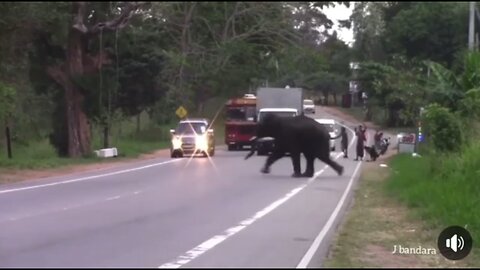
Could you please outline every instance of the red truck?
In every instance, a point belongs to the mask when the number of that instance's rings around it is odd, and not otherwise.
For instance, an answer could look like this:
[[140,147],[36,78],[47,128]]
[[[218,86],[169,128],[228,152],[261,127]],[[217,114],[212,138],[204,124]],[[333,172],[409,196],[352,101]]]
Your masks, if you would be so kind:
[[238,150],[243,148],[243,146],[251,146],[250,139],[256,134],[256,97],[251,94],[247,94],[240,98],[233,98],[227,101],[225,105],[226,109],[225,138],[225,142],[227,145],[229,151]]

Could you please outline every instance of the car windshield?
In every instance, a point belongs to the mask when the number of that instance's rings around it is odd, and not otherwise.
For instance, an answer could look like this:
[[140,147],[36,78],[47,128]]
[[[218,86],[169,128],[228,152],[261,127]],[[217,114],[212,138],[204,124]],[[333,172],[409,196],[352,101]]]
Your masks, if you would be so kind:
[[288,112],[285,111],[281,112],[263,112],[259,113],[259,120],[267,115],[275,115],[281,117],[295,117],[296,115],[296,113],[294,112]]
[[254,118],[256,109],[253,105],[248,107],[236,107],[228,108],[227,111],[227,120],[248,120],[248,118]]
[[313,101],[311,100],[304,100],[304,105],[314,105]]
[[197,122],[181,122],[183,123],[179,123],[176,129],[175,133],[178,134],[201,134],[205,133],[207,129],[207,125],[205,123]]

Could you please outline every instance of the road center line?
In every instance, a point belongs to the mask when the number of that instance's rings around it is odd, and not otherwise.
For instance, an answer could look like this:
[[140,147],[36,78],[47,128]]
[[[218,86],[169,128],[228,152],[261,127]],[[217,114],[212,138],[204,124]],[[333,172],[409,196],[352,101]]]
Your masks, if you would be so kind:
[[[304,184],[292,190],[280,199],[274,202],[265,208],[258,212],[252,217],[241,222],[236,226],[228,229],[221,234],[214,236],[201,244],[182,255],[173,261],[163,264],[157,268],[179,268],[188,263],[224,241],[230,237],[236,234],[266,215],[284,203],[297,194],[311,183],[321,174],[325,171],[327,165],[319,171]],[[334,159],[338,159],[343,153],[339,153]],[[353,143],[355,138],[352,138],[349,148]],[[352,133],[354,131],[347,127]],[[347,188],[348,191],[350,185]]]
[[110,197],[104,200],[108,201],[118,199],[121,197],[119,196],[112,196],[114,197]]
[[0,194],[27,190],[41,188],[63,184],[77,182],[94,179],[103,177],[116,175],[131,172],[140,170],[157,166],[164,165],[170,163],[181,161],[183,159],[173,159],[175,160],[170,160],[162,162],[135,168],[123,170],[109,173],[97,175],[86,177],[79,178],[63,181],[46,184],[31,186],[19,188],[3,190],[0,190]]

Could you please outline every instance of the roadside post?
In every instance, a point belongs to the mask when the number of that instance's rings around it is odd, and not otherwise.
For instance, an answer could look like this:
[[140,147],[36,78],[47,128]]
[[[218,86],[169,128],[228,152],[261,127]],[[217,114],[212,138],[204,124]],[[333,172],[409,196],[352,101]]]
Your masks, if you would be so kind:
[[421,142],[423,142],[424,138],[422,131],[422,116],[424,112],[424,107],[420,107],[420,116],[418,121],[417,132],[417,139],[415,143],[415,153],[418,153],[418,149],[420,141]]

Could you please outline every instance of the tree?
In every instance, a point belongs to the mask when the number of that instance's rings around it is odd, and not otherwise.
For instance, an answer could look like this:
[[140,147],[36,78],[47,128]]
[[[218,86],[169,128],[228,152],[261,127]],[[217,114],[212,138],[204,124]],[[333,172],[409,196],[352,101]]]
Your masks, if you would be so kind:
[[384,13],[383,12],[386,2],[356,2],[351,15],[350,19],[353,29],[355,41],[354,46],[355,56],[358,61],[383,61],[386,57],[382,42],[382,38],[385,31]]
[[429,97],[432,102],[435,102],[445,107],[455,110],[462,108],[462,102],[468,102],[463,104],[464,105],[463,109],[467,109],[465,112],[469,111],[467,108],[473,109],[471,102],[477,99],[476,90],[480,88],[480,75],[477,70],[480,70],[480,52],[473,52],[465,55],[464,62],[463,73],[457,75],[452,71],[440,64],[432,61],[425,61],[431,71],[430,88]]
[[12,158],[11,148],[10,133],[9,120],[15,108],[15,97],[16,93],[14,88],[5,84],[0,81],[0,120],[3,120],[5,124],[5,133],[7,141],[7,145],[8,157]]
[[402,54],[410,58],[415,58],[421,60],[431,60],[442,64],[449,68],[455,63],[457,54],[465,48],[467,40],[468,28],[468,3],[464,2],[439,2],[434,4],[422,2],[393,2],[384,7],[383,14],[384,12],[385,30],[383,36],[384,47],[387,54]]
[[419,63],[412,61],[400,56],[394,56],[387,65],[374,62],[367,62],[361,63],[360,67],[359,78],[362,89],[365,89],[369,97],[368,111],[371,113],[372,106],[378,106],[384,109],[388,126],[397,126],[401,125],[406,126],[414,124],[418,117],[419,113],[419,108],[425,104],[427,95],[425,83],[425,79],[426,72],[424,67]]
[[[98,73],[103,66],[112,62],[105,51],[100,48],[96,54],[92,50],[92,44],[98,38],[102,38],[105,33],[119,30],[125,27],[129,20],[142,4],[138,2],[116,3],[109,7],[110,3],[87,4],[86,2],[74,2],[68,5],[56,5],[50,12],[55,14],[53,18],[49,18],[43,28],[37,29],[38,54],[44,53],[44,57],[40,60],[46,73],[63,91],[66,127],[67,134],[59,136],[68,136],[68,156],[75,157],[89,154],[91,150],[90,122],[84,108],[85,93],[90,89],[83,89],[78,82],[86,76]],[[49,21],[55,22],[54,26],[66,31],[60,32],[48,28]],[[110,21],[106,18],[111,16],[115,16]],[[67,11],[70,6],[70,12]]]

